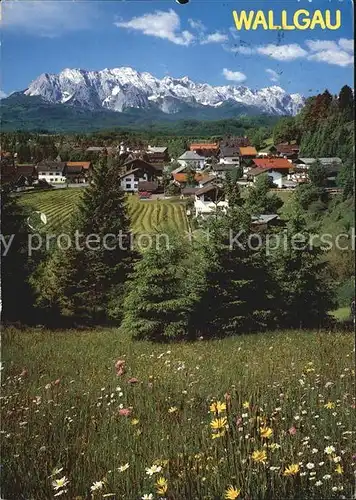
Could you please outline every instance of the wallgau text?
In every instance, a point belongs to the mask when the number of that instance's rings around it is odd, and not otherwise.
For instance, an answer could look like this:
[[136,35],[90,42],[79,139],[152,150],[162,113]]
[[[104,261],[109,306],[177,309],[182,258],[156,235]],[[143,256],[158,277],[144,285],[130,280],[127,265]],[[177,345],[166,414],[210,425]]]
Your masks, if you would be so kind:
[[265,13],[261,10],[257,11],[233,11],[233,18],[237,30],[256,30],[259,28],[266,30],[302,30],[313,29],[320,27],[321,29],[336,30],[341,27],[341,11],[337,10],[333,13],[329,10],[325,10],[324,14],[321,10],[315,10],[313,13],[305,9],[300,9],[293,13],[289,13],[284,9],[279,17],[272,9]]

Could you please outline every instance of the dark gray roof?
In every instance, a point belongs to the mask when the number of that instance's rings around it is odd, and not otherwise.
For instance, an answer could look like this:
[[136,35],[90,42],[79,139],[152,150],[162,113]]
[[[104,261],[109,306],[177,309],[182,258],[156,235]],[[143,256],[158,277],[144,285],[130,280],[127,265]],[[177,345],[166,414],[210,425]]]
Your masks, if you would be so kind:
[[280,218],[278,214],[262,214],[258,216],[252,216],[252,224],[266,224],[272,221],[273,220],[279,220],[279,218]]
[[181,160],[189,160],[187,161],[193,160],[191,161],[197,160],[195,161],[201,160],[205,160],[205,158],[192,151],[187,151],[181,155],[178,159]]
[[66,163],[64,162],[47,161],[43,161],[37,164],[37,169],[42,171],[53,172],[63,172],[66,166]]
[[214,185],[209,185],[207,186],[206,186],[197,190],[196,193],[197,196],[199,196],[208,192],[212,191],[216,191],[221,192],[223,191],[221,187]]
[[239,155],[239,146],[222,146],[220,149],[220,156],[225,157],[234,157],[234,156],[238,157]]

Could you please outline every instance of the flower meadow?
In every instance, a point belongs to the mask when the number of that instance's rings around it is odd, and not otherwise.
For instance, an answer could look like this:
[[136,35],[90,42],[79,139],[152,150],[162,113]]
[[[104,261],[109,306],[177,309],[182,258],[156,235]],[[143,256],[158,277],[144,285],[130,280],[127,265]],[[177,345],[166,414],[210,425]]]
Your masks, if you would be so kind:
[[89,499],[166,500],[339,499],[353,498],[356,467],[356,434],[353,334],[316,332],[283,332],[177,344],[156,344],[132,341],[114,329],[52,332],[40,329],[24,330],[8,329],[3,332],[1,405],[2,409],[1,498],[8,500]]

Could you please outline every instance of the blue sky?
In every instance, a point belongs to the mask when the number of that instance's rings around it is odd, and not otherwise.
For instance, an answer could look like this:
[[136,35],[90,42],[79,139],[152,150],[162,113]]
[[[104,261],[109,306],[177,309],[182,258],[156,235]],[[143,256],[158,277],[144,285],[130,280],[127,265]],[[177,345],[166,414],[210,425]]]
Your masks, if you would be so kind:
[[[233,2],[192,0],[189,4],[181,6],[172,0],[110,1],[28,1],[4,0],[2,12],[3,27],[1,32],[2,68],[0,87],[3,94],[22,89],[43,72],[56,73],[66,68],[80,68],[94,70],[124,66],[129,66],[141,71],[147,71],[160,78],[166,75],[180,77],[188,75],[191,79],[217,85],[245,85],[252,88],[260,88],[278,84],[289,92],[298,92],[306,96],[327,88],[335,93],[346,83],[353,86],[353,12],[351,0],[303,0],[271,1],[237,0]],[[232,10],[274,10],[278,20],[282,8],[292,13],[301,8],[305,8],[312,12],[318,9],[342,10],[342,27],[334,31],[317,28],[313,30],[276,32],[262,30],[238,32],[234,26]]]

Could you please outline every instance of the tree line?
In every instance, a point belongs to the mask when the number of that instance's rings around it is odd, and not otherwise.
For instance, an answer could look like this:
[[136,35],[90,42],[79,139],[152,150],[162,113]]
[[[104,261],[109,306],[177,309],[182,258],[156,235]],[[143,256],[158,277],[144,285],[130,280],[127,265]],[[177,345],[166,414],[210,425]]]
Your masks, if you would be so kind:
[[[37,253],[35,258],[29,258],[25,251],[25,221],[14,198],[4,193],[2,198],[3,218],[3,233],[17,231],[19,235],[16,244],[3,259],[3,321],[27,321],[56,327],[61,326],[116,324],[136,338],[161,341],[172,339],[193,339],[199,336],[214,337],[285,327],[321,327],[328,319],[328,312],[334,305],[333,289],[327,267],[323,261],[323,250],[317,247],[296,249],[291,243],[293,234],[300,231],[308,239],[309,232],[302,207],[298,206],[284,228],[264,229],[257,233],[251,224],[252,217],[264,213],[273,213],[281,207],[281,200],[271,191],[267,177],[262,175],[247,197],[241,196],[238,185],[227,178],[225,187],[230,199],[228,213],[219,212],[202,222],[190,242],[185,235],[168,231],[169,245],[152,245],[141,252],[127,245],[114,251],[100,246],[94,249],[85,246],[79,250],[74,245],[64,250],[55,246],[50,252]],[[128,240],[130,235],[130,222],[119,180],[112,172],[115,167],[105,155],[95,166],[91,185],[86,189],[69,226],[68,232],[72,237],[77,230],[83,239],[95,234],[100,240],[107,234],[123,234]],[[272,234],[285,236],[287,243],[267,253],[268,237]],[[238,240],[231,246],[231,236],[242,232]],[[159,234],[153,234],[152,242],[159,238]]]

